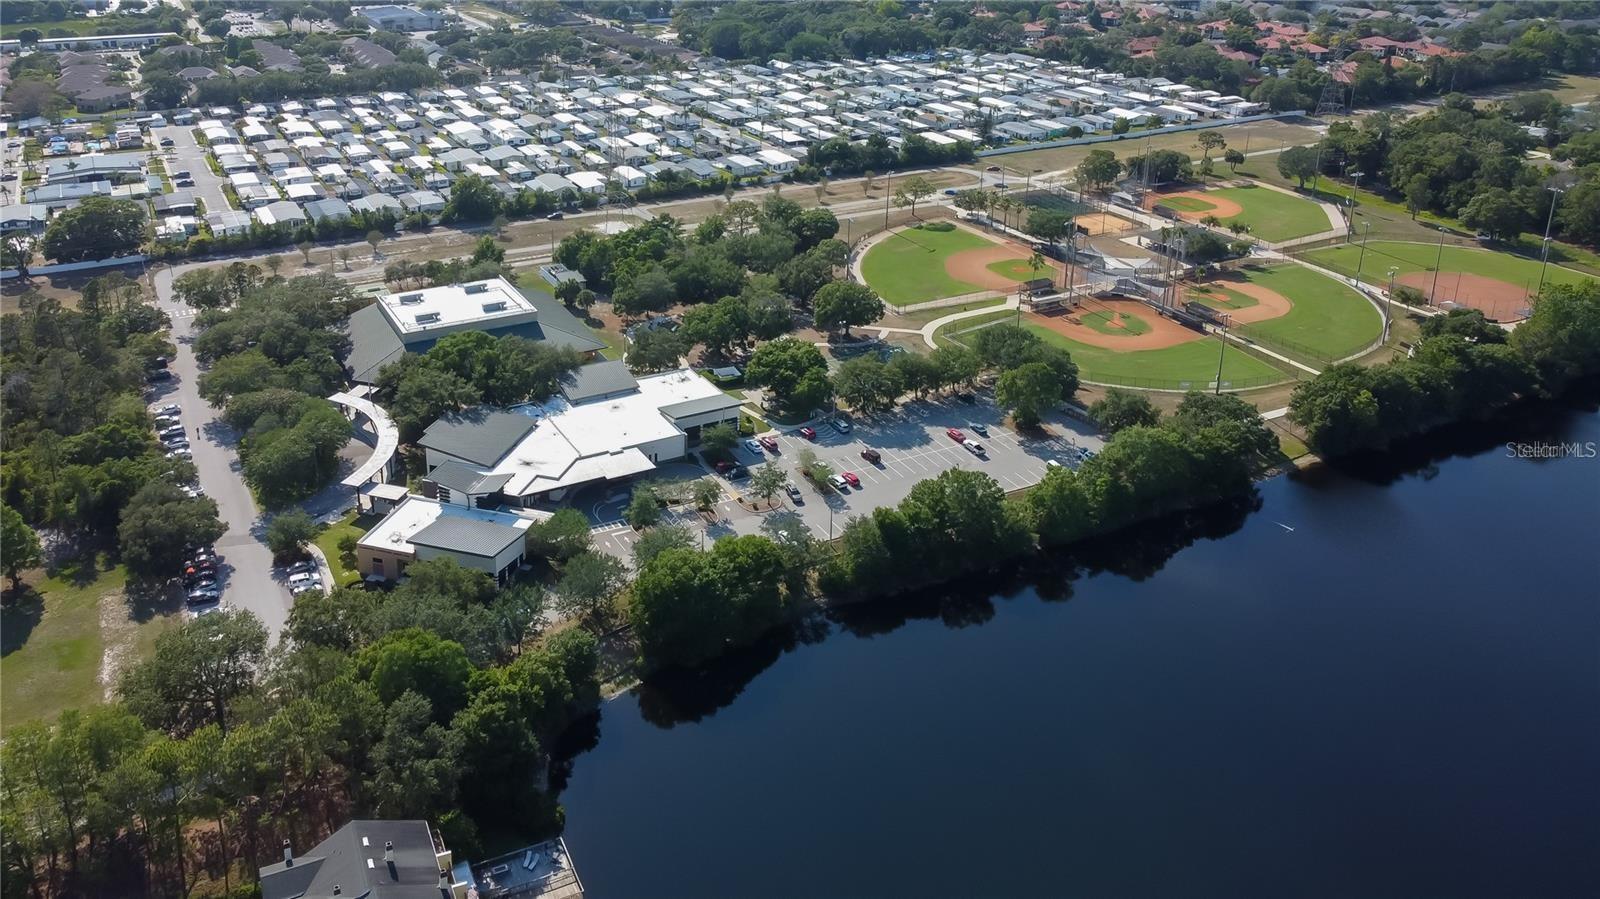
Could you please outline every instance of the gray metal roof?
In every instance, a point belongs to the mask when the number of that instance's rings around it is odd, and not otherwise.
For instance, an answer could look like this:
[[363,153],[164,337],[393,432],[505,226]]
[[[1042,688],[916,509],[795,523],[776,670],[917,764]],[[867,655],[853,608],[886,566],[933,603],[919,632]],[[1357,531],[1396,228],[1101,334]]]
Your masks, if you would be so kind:
[[661,412],[670,418],[678,419],[715,411],[731,409],[742,406],[743,400],[726,394],[690,400],[661,407]]
[[[292,865],[279,862],[260,869],[263,899],[291,899],[332,896],[335,884],[346,897],[366,896],[372,899],[438,899],[438,864],[434,842],[425,820],[358,820],[349,822],[306,853],[296,853]],[[395,853],[393,868],[384,862],[385,844],[393,842]]]
[[480,407],[458,413],[451,413],[441,417],[428,427],[417,444],[470,463],[493,466],[534,428],[536,420],[518,413]]
[[638,383],[622,361],[603,361],[582,366],[562,379],[561,389],[564,396],[574,404],[588,400],[632,391],[638,389]]
[[486,495],[500,489],[511,478],[510,474],[494,475],[487,475],[468,464],[452,460],[439,465],[427,475],[428,479],[454,492],[472,496]]
[[444,515],[412,535],[408,541],[414,545],[423,546],[485,558],[491,558],[524,537],[523,531],[493,522]]
[[405,347],[377,304],[356,311],[349,316],[346,328],[351,348],[346,364],[352,374],[352,380],[358,383],[371,383],[375,381],[381,368],[404,355]]

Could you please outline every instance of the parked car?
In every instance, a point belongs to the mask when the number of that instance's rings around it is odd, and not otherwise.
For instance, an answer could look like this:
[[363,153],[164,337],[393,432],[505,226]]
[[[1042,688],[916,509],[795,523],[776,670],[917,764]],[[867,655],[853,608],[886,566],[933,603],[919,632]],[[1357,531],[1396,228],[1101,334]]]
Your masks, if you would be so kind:
[[1046,469],[1058,469],[1063,467],[1062,463],[1054,459],[1050,459],[1046,461]]
[[196,604],[219,601],[222,592],[215,586],[207,586],[205,587],[199,587],[190,591],[187,595],[187,602],[191,604]]
[[974,456],[984,456],[986,451],[983,445],[976,441],[967,441],[964,445]]
[[311,593],[319,593],[323,591],[320,582],[302,584],[291,587],[291,595],[296,597]]
[[312,573],[317,570],[317,566],[311,560],[303,560],[294,563],[287,568],[288,573],[292,575],[306,573]]
[[946,433],[949,438],[959,443],[966,441],[966,436],[960,429],[951,427],[947,429]]
[[146,377],[149,382],[155,382],[169,380],[173,377],[172,373],[166,369],[158,369],[148,372]]
[[161,139],[159,143],[160,147],[167,148],[174,147],[175,143],[174,138],[166,137]]
[[168,451],[179,450],[186,450],[190,449],[190,445],[186,437],[180,435],[175,437],[162,439],[163,445]]
[[816,436],[816,433],[814,429],[808,426],[804,426],[799,429],[798,433],[807,440],[815,440]]
[[157,431],[158,436],[163,439],[182,436],[186,435],[186,429],[181,425],[176,424],[164,427]]
[[786,482],[784,486],[785,491],[792,503],[796,505],[803,505],[803,496],[799,487],[791,482]]
[[831,422],[833,428],[840,434],[846,434],[850,432],[852,428],[851,424],[847,419],[841,418],[834,418]]
[[988,437],[989,433],[986,425],[980,423],[968,422],[967,429],[972,431],[977,434],[984,437]]
[[191,177],[191,173],[187,170],[180,170],[173,173],[173,179],[188,179]]
[[991,165],[986,167],[985,172],[997,172],[1001,170],[999,165]]
[[181,413],[181,407],[177,404],[173,403],[169,403],[153,408],[152,411],[159,415],[176,416]]
[[860,451],[860,456],[865,460],[878,465],[881,461],[881,455],[876,449],[867,448]]
[[296,573],[289,576],[289,585],[293,588],[309,585],[320,585],[320,576],[309,572]]
[[191,188],[195,186],[193,180],[189,178],[179,178],[174,180],[174,188]]
[[545,218],[548,220],[553,221],[562,220],[565,215],[561,212],[557,211],[548,214]]
[[848,486],[848,481],[841,475],[836,474],[829,477],[828,482],[834,489],[842,491]]
[[777,439],[769,435],[759,438],[758,442],[760,446],[769,452],[776,454],[779,452],[779,445]]
[[725,476],[730,480],[739,480],[748,476],[749,472],[745,466],[739,464],[735,464],[725,472]]
[[745,447],[757,455],[761,455],[763,452],[764,445],[761,441],[754,438],[748,438],[743,441]]
[[849,483],[852,488],[860,488],[860,482],[859,477],[852,472],[847,471],[842,473],[841,474],[842,478]]
[[166,453],[166,458],[192,458],[192,451],[186,447],[170,451]]

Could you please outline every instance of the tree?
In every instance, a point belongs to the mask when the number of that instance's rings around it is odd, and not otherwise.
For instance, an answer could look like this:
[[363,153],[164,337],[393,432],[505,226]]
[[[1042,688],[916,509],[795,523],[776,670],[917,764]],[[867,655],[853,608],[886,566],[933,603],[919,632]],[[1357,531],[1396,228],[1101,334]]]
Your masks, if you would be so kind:
[[1213,151],[1226,147],[1226,141],[1221,132],[1209,129],[1198,132],[1196,142],[1201,149],[1203,160],[1209,162]]
[[310,256],[311,252],[315,245],[310,240],[302,240],[297,243],[296,248],[303,254],[303,261],[305,266],[310,266],[311,262]]
[[923,176],[915,175],[904,180],[896,191],[894,201],[897,206],[904,207],[909,206],[911,213],[915,216],[917,203],[933,195],[936,191],[932,184]]
[[707,477],[695,480],[692,489],[692,497],[696,508],[704,512],[711,510],[723,495],[722,487],[715,479]]
[[681,332],[659,328],[655,329],[639,329],[633,334],[626,358],[627,367],[636,372],[654,372],[678,368],[690,347],[689,340]]
[[1320,375],[1297,386],[1291,396],[1289,419],[1306,431],[1308,443],[1320,453],[1338,455],[1381,444],[1379,405],[1371,389],[1370,373],[1362,367],[1349,363],[1329,367]]
[[831,391],[828,379],[827,364],[820,351],[812,344],[785,336],[757,347],[746,369],[747,381],[768,391],[773,407],[796,414],[803,414],[827,401]]
[[1312,179],[1317,174],[1318,154],[1313,148],[1302,146],[1297,146],[1286,149],[1280,153],[1277,162],[1278,171],[1283,177],[1296,179],[1300,188],[1304,189],[1308,180]]
[[678,299],[678,291],[671,276],[659,266],[653,266],[619,283],[613,292],[613,309],[621,316],[632,316],[665,310]]
[[1237,173],[1237,167],[1245,163],[1246,157],[1242,151],[1234,148],[1228,148],[1225,152],[1223,157],[1224,161],[1229,167],[1231,172]]
[[378,255],[378,248],[383,240],[383,234],[377,230],[369,230],[365,237],[366,242],[371,246],[372,252],[372,256],[375,260]]
[[1029,213],[1024,230],[1031,235],[1054,245],[1062,238],[1071,233],[1074,227],[1072,217],[1064,211],[1041,208],[1032,208]]
[[1078,181],[1093,188],[1102,188],[1115,181],[1122,171],[1123,166],[1112,151],[1103,149],[1092,149],[1075,169]]
[[752,472],[750,489],[751,493],[765,500],[771,502],[772,498],[782,491],[787,483],[787,473],[771,461],[755,468]]
[[1113,434],[1130,427],[1141,426],[1154,426],[1159,420],[1161,413],[1142,395],[1118,388],[1109,388],[1105,396],[1088,407],[1089,414],[1104,431]]
[[500,213],[502,202],[501,195],[490,182],[478,175],[469,173],[460,177],[451,185],[450,196],[440,218],[445,222],[479,222],[491,220]]
[[768,538],[748,535],[721,539],[706,553],[683,549],[669,549],[656,556],[641,569],[633,587],[628,613],[648,666],[696,666],[722,653],[728,645],[748,642],[782,621],[784,606],[783,584],[787,570],[785,557]]
[[1425,317],[1420,324],[1421,337],[1427,338],[1454,335],[1479,344],[1498,344],[1507,342],[1508,331],[1489,321],[1479,309],[1450,309],[1446,314]]
[[577,618],[584,623],[598,624],[604,621],[610,600],[619,592],[626,582],[626,570],[622,563],[612,556],[592,551],[586,551],[571,558],[563,565],[560,579],[556,587],[556,606],[562,614]]
[[17,511],[9,506],[0,506],[0,565],[11,582],[11,589],[15,591],[21,588],[20,575],[22,571],[39,565],[41,561],[41,547],[37,535]]
[[462,645],[445,639],[430,631],[414,627],[388,633],[356,654],[355,662],[357,675],[370,683],[384,703],[392,703],[406,692],[413,692],[429,699],[435,721],[446,722],[465,704],[469,694],[468,684],[473,668]]
[[738,435],[734,427],[726,423],[719,423],[704,428],[701,433],[701,442],[703,450],[709,454],[720,458],[729,456],[738,442]]
[[213,543],[226,531],[226,526],[218,519],[216,502],[206,497],[190,498],[172,483],[153,479],[144,485],[126,504],[118,531],[119,550],[130,574],[140,579],[163,580],[176,576],[181,564],[193,549]]
[[588,549],[590,542],[590,529],[588,520],[582,512],[570,507],[562,507],[547,520],[534,524],[528,531],[528,548],[532,554],[559,562],[564,561]]
[[263,624],[249,612],[224,609],[165,630],[157,637],[151,657],[126,671],[117,689],[127,707],[149,726],[177,735],[190,733],[207,724],[216,724],[225,734],[233,723],[231,712],[235,701],[252,690],[266,655],[267,633]]
[[1010,410],[1017,425],[1023,428],[1033,428],[1039,424],[1043,412],[1061,401],[1061,385],[1054,372],[1045,363],[1033,362],[1002,373],[996,383],[995,396],[997,404],[1002,408]]
[[634,488],[628,505],[624,512],[624,518],[634,529],[641,530],[658,523],[661,517],[660,499],[655,490],[649,486],[641,484]]
[[25,234],[7,235],[0,243],[0,268],[17,270],[19,277],[26,279],[35,254],[33,238]]
[[322,528],[306,512],[297,509],[277,515],[267,526],[265,538],[268,547],[276,557],[285,557],[303,552],[305,546],[317,536]]
[[865,285],[850,281],[834,281],[821,287],[812,298],[814,320],[825,330],[841,326],[847,335],[850,327],[866,325],[879,320],[885,312],[884,303],[876,293]]
[[1460,211],[1462,223],[1486,233],[1494,240],[1513,240],[1525,230],[1529,222],[1528,209],[1505,188],[1493,187],[1476,194]]
[[833,391],[838,398],[852,408],[864,412],[889,410],[904,391],[904,384],[898,370],[872,355],[862,355],[850,359],[843,363],[833,377]]
[[59,262],[72,262],[113,257],[135,251],[144,242],[146,217],[143,207],[135,202],[95,196],[86,199],[56,216],[45,231],[42,248],[46,256]]
[[696,546],[696,538],[693,532],[682,526],[671,525],[651,528],[639,536],[632,548],[635,569],[642,568],[658,555],[670,549],[690,550]]

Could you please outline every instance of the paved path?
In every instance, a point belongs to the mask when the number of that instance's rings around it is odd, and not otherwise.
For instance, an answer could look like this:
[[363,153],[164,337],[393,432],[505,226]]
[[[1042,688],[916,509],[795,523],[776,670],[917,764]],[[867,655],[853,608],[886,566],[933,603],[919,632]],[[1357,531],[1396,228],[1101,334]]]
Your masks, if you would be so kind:
[[233,608],[249,610],[264,622],[273,640],[282,632],[292,600],[284,581],[273,568],[271,553],[263,542],[266,522],[243,479],[237,449],[238,435],[221,418],[220,411],[209,406],[198,394],[199,366],[191,345],[196,334],[193,316],[171,296],[172,269],[162,269],[154,278],[159,307],[173,316],[172,337],[178,349],[170,365],[176,384],[156,400],[182,405],[182,424],[200,436],[191,438],[191,448],[202,488],[218,504],[219,516],[228,530],[215,546],[221,558],[223,602]]
[[936,319],[924,325],[919,332],[927,346],[931,348],[936,348],[934,337],[935,332],[941,327],[952,322],[984,315],[1002,310],[1016,310],[1020,308],[1020,299],[1016,297],[1008,297],[1003,304],[958,312]]

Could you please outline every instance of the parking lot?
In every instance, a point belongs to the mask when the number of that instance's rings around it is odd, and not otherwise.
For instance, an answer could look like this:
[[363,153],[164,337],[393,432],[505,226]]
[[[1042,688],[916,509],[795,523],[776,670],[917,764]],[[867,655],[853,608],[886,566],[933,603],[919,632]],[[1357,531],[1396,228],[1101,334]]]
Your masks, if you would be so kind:
[[[1007,492],[1027,488],[1042,479],[1050,461],[1076,468],[1082,450],[1099,451],[1104,442],[1090,425],[1064,415],[1049,416],[1040,436],[1023,436],[1001,424],[1004,416],[983,396],[970,403],[953,400],[913,402],[884,415],[852,418],[849,433],[842,433],[824,421],[813,422],[816,438],[808,440],[797,427],[771,432],[778,444],[777,453],[757,453],[742,443],[736,448],[737,459],[748,468],[771,462],[783,469],[800,489],[799,503],[782,495],[783,508],[794,511],[818,539],[832,539],[851,518],[902,502],[916,483],[955,468],[985,472]],[[662,523],[680,525],[705,536],[707,542],[726,536],[762,533],[762,523],[771,513],[754,513],[741,506],[734,497],[749,490],[750,480],[712,475],[723,482],[729,495],[714,508],[710,521],[690,507],[669,510]],[[835,473],[851,472],[861,485],[823,492],[798,473],[801,455],[808,448]],[[593,536],[597,549],[630,561],[635,531],[616,520],[601,522],[591,518],[597,525]],[[979,456],[947,435],[948,428],[960,428],[968,442],[980,441],[985,451]],[[705,476],[705,470],[681,463],[673,467],[672,476]],[[617,490],[606,508],[619,510],[626,505],[626,490]],[[881,459],[875,464],[860,456],[867,449],[877,450]],[[987,431],[987,437],[974,429],[974,424]]]

